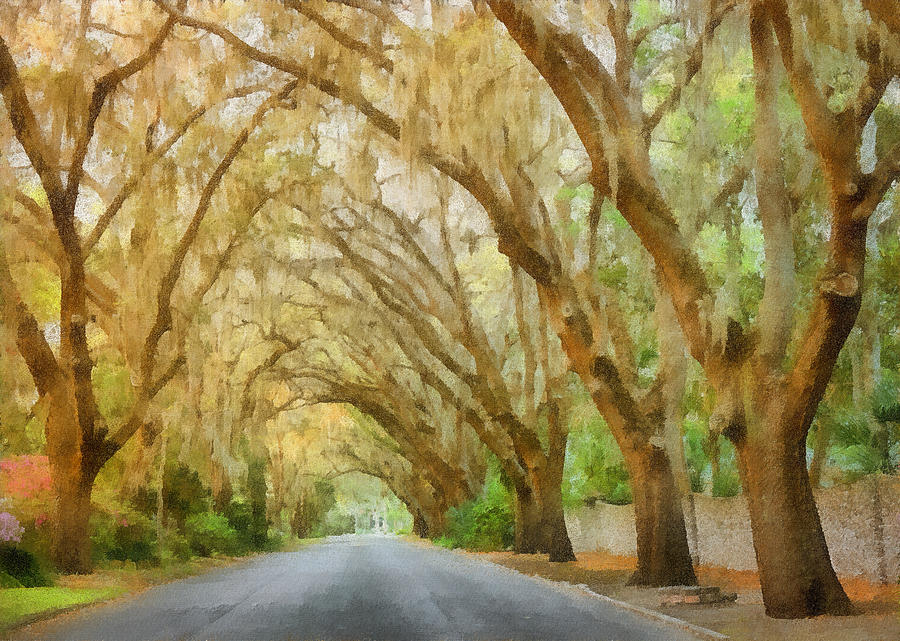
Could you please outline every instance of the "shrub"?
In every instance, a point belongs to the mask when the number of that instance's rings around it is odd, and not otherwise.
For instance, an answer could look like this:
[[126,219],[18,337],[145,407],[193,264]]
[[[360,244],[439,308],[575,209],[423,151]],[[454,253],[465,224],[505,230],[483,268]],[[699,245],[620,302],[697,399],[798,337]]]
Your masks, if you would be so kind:
[[355,521],[353,515],[336,509],[330,509],[324,516],[318,524],[313,529],[311,533],[312,537],[334,536],[351,533],[355,532]]
[[739,475],[736,470],[726,468],[721,470],[720,473],[714,476],[712,484],[712,495],[716,497],[731,497],[736,496],[741,493],[741,483]]
[[0,572],[8,575],[24,587],[40,587],[53,585],[50,577],[43,569],[36,556],[24,550],[4,544],[0,546]]
[[250,520],[247,532],[247,541],[250,548],[258,550],[263,548],[267,543],[268,524],[266,514],[266,500],[267,486],[265,477],[266,465],[266,459],[262,457],[253,457],[248,463],[247,490],[250,506]]
[[192,550],[189,541],[179,532],[170,530],[165,533],[164,538],[164,558],[172,558],[182,562],[190,560],[192,556]]
[[11,588],[19,588],[23,587],[21,583],[14,577],[4,571],[0,571],[0,589]]
[[158,562],[159,558],[154,524],[148,518],[137,512],[113,513],[95,510],[91,517],[91,526],[92,556],[96,560],[129,561],[137,563]]
[[230,503],[224,516],[231,527],[237,533],[237,545],[235,553],[242,553],[254,548],[253,514],[252,507],[248,502],[240,500],[235,500]]
[[230,554],[236,554],[239,550],[239,534],[231,525],[226,517],[215,513],[205,512],[200,514],[189,517],[185,524],[185,535],[192,551],[196,554],[202,556],[209,556],[215,553]]
[[440,545],[483,551],[505,549],[514,543],[514,517],[510,494],[497,475],[491,475],[487,481],[481,497],[449,510],[447,514],[447,529],[443,536],[436,541]]

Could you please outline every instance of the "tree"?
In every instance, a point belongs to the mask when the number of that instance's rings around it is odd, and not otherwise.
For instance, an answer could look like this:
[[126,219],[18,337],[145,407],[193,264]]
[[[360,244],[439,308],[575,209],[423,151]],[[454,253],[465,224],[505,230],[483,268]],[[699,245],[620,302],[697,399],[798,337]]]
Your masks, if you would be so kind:
[[[132,317],[126,341],[114,326],[122,302],[104,281],[91,273],[91,255],[128,199],[136,194],[146,173],[163,158],[207,108],[194,109],[186,120],[168,122],[173,133],[157,147],[152,135],[117,140],[117,120],[124,114],[107,100],[129,79],[140,74],[144,83],[176,21],[168,17],[149,42],[118,49],[112,59],[125,56],[126,62],[109,67],[108,56],[97,54],[92,62],[85,39],[91,16],[91,3],[85,1],[74,40],[76,54],[65,79],[75,96],[70,103],[43,105],[55,124],[67,113],[68,138],[50,140],[34,112],[25,83],[4,35],[0,40],[0,86],[13,134],[25,153],[44,193],[36,199],[15,188],[16,200],[33,217],[28,223],[53,232],[31,238],[59,268],[59,353],[54,350],[23,299],[12,276],[7,251],[0,247],[0,289],[6,325],[16,328],[16,345],[28,366],[46,414],[45,426],[57,505],[53,561],[62,572],[87,572],[90,568],[88,528],[91,488],[100,468],[138,431],[154,398],[179,371],[183,363],[182,323],[190,324],[192,313],[219,275],[239,237],[234,233],[223,252],[213,247],[211,264],[202,265],[196,288],[182,282],[182,269],[200,234],[202,224],[225,175],[267,111],[282,104],[296,84],[287,84],[264,101],[200,184],[194,214],[165,259],[157,253],[156,283],[134,294],[156,300],[147,320],[147,298],[141,300],[143,316]],[[100,317],[97,329],[118,342],[134,371],[133,401],[125,419],[112,430],[99,410],[92,376],[94,368],[90,338],[95,331],[91,320]],[[127,148],[138,160],[133,167],[104,166],[104,152]],[[91,202],[104,210],[90,230],[82,229],[79,208]],[[159,125],[160,117],[147,123],[148,113],[131,113],[131,131]],[[147,220],[137,223],[131,245],[141,245],[140,232],[160,234]],[[110,187],[94,180],[88,172],[97,169],[113,178]],[[84,85],[92,68],[101,74],[89,93]],[[189,302],[182,312],[172,310],[177,287],[179,302]],[[96,200],[86,195],[86,185],[96,192]]]
[[[839,352],[857,316],[863,289],[866,222],[897,176],[898,147],[884,151],[872,171],[864,172],[858,162],[862,133],[891,79],[897,74],[896,32],[885,34],[878,21],[840,35],[837,28],[824,27],[818,32],[799,19],[809,7],[788,8],[787,3],[750,3],[749,31],[755,79],[755,189],[766,246],[765,288],[755,322],[746,327],[733,318],[725,318],[723,332],[710,313],[717,300],[664,192],[652,173],[651,134],[700,69],[704,48],[733,4],[714,2],[689,58],[685,74],[650,115],[628,105],[643,89],[631,81],[637,38],[628,34],[629,4],[610,5],[606,22],[616,44],[616,69],[610,73],[578,35],[513,2],[490,0],[488,4],[547,82],[567,112],[591,160],[594,191],[612,199],[657,264],[693,356],[701,364],[717,394],[716,419],[738,450],[743,484],[749,499],[754,539],[767,613],[775,618],[850,613],[851,606],[832,569],[807,474],[805,458],[806,435]],[[810,142],[818,155],[831,223],[827,252],[802,330],[789,356],[797,297],[791,224],[793,212],[780,151],[784,139],[776,110],[779,59],[783,64]],[[831,101],[819,86],[821,75],[803,49],[826,43],[859,62],[852,90],[840,99]],[[828,6],[828,23],[854,24],[858,14],[849,15],[837,4]],[[615,137],[617,153],[611,153],[600,132]]]
[[[595,292],[583,292],[594,287],[589,269],[580,269],[561,259],[550,231],[548,208],[525,163],[515,152],[524,146],[523,158],[541,157],[541,151],[532,144],[531,125],[523,119],[533,112],[557,120],[560,115],[537,90],[528,93],[534,100],[529,109],[511,108],[517,96],[494,91],[495,79],[492,74],[474,73],[464,76],[463,91],[432,93],[439,106],[422,101],[440,64],[442,82],[454,82],[460,67],[454,60],[478,60],[482,53],[495,57],[490,32],[463,16],[458,23],[473,39],[472,46],[454,51],[457,40],[439,33],[433,46],[386,8],[370,3],[353,3],[363,14],[405,41],[411,63],[424,55],[431,56],[432,66],[404,67],[404,76],[396,76],[391,65],[378,65],[371,75],[366,68],[329,59],[332,76],[348,81],[339,83],[302,62],[303,58],[279,56],[251,46],[221,25],[186,15],[161,2],[182,24],[214,33],[250,59],[290,73],[336,99],[358,108],[373,126],[399,142],[412,161],[429,164],[463,186],[484,207],[497,233],[499,248],[527,272],[543,291],[552,323],[575,370],[581,376],[624,451],[638,493],[635,498],[638,516],[639,565],[634,582],[658,585],[694,582],[679,495],[666,450],[654,438],[664,425],[657,410],[664,405],[660,382],[651,386],[651,403],[643,402],[647,389],[625,386],[634,363],[620,358],[621,353],[602,358],[594,368],[596,348],[630,344],[604,332],[594,335],[590,331],[607,313],[614,314],[616,309]],[[328,33],[341,32],[338,42],[366,60],[376,57],[379,46],[335,27],[335,21],[317,15],[329,25]],[[393,94],[400,113],[395,116],[368,98],[355,79],[360,74]],[[490,127],[467,131],[463,124],[470,115],[454,103],[477,102],[482,112],[479,125],[486,122]],[[509,49],[501,50],[504,61],[526,78],[521,62]],[[514,113],[522,117],[521,127],[504,126],[505,115]],[[601,200],[596,198],[589,231],[596,232]],[[494,58],[480,62],[482,70],[491,68]],[[445,124],[438,126],[433,114],[440,113]],[[497,165],[496,149],[504,150]]]

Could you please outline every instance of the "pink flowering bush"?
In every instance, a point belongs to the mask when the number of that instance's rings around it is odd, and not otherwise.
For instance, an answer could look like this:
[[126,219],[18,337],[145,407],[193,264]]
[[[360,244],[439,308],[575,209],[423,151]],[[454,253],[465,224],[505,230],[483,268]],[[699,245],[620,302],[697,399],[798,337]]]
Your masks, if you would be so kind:
[[33,523],[37,528],[47,521],[52,509],[54,498],[48,457],[39,455],[20,455],[0,460],[0,494],[8,498],[7,509],[14,514],[29,528]]
[[0,460],[0,486],[5,496],[22,499],[40,498],[52,491],[52,485],[48,456],[32,455],[22,455]]

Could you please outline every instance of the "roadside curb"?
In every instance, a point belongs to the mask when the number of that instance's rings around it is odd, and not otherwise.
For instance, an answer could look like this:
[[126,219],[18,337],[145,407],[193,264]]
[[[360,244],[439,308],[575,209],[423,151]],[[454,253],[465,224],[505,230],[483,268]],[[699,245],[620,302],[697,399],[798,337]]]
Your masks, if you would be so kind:
[[703,638],[713,641],[726,641],[730,638],[726,635],[659,612],[600,594],[594,591],[584,584],[577,584],[573,586],[593,597],[609,603],[615,606],[645,617],[674,625]]
[[[514,573],[544,582],[557,589],[574,590],[645,618],[676,627],[708,641],[727,641],[731,638],[726,635],[656,611],[612,598],[594,591],[584,584],[575,584],[564,581],[558,581],[539,575],[531,575],[490,560],[476,557],[479,561],[490,564]],[[449,550],[453,552],[457,550]]]

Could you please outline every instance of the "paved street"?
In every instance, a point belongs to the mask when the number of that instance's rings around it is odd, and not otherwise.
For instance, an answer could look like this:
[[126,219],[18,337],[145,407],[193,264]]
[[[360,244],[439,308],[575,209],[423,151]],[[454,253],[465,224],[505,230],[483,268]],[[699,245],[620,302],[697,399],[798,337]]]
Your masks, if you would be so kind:
[[225,640],[365,640],[416,641],[463,639],[674,641],[697,639],[676,627],[669,628],[572,589],[561,588],[464,555],[388,537],[346,536],[311,545],[297,552],[266,555],[224,570],[160,586],[117,603],[88,609],[23,631],[17,639],[92,640],[206,639]]

